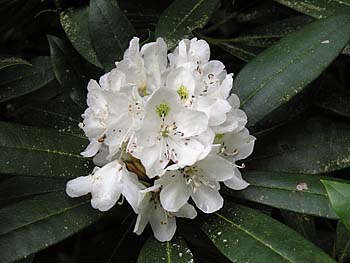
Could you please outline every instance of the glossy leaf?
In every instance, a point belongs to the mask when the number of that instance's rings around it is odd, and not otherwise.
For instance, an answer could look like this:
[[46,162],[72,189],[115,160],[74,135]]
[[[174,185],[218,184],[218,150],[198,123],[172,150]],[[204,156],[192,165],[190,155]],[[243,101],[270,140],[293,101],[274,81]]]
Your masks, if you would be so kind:
[[159,20],[155,31],[156,37],[163,37],[167,44],[169,49],[171,49],[177,45],[180,40],[187,38],[191,38],[193,30],[199,28],[203,28],[207,23],[219,4],[218,0],[175,0],[162,14]]
[[23,65],[18,65],[9,67],[1,70],[0,73],[0,102],[2,102],[24,95],[37,90],[43,87],[56,78],[52,69],[52,65],[51,61],[49,57],[37,57],[30,62],[33,66]]
[[82,56],[88,61],[92,64],[98,67],[102,67],[100,62],[99,62],[95,51],[92,44],[89,33],[88,24],[89,12],[89,8],[87,5],[86,7],[74,8],[70,8],[65,10],[60,14],[60,18],[61,24],[67,36],[74,47],[80,54]]
[[331,16],[343,14],[350,14],[350,0],[332,0],[328,1],[318,0],[275,0],[277,2],[295,10],[313,17],[320,19],[325,18]]
[[[286,0],[274,0],[277,2],[295,10],[308,15],[315,18],[320,19],[326,18],[331,16],[343,14],[348,15],[350,14],[350,0],[329,0],[325,1],[321,0],[292,0],[294,1]],[[349,45],[347,45],[343,52],[344,53],[350,55]]]
[[337,227],[336,231],[337,235],[336,244],[336,253],[338,258],[338,262],[342,263],[349,262],[350,258],[350,231],[340,222],[339,221]]
[[248,62],[258,55],[262,50],[261,48],[253,47],[248,46],[237,43],[221,42],[220,41],[217,45],[224,50],[230,54],[242,60],[243,61]]
[[284,210],[280,210],[282,216],[286,225],[287,225],[299,233],[308,240],[314,243],[316,243],[317,239],[317,234],[316,230],[315,221],[313,217],[309,215],[293,212]]
[[205,219],[202,225],[202,229],[222,253],[233,262],[254,262],[265,263],[277,263],[284,262],[307,263],[311,262],[326,263],[336,262],[320,249],[286,226],[266,215],[256,210],[243,206],[231,204],[227,202],[224,208]]
[[66,90],[71,92],[71,97],[78,105],[83,106],[86,104],[87,84],[88,81],[81,67],[80,59],[76,53],[70,45],[61,39],[54,36],[48,36],[52,61],[54,68],[55,74],[58,81]]
[[31,64],[27,61],[23,59],[14,57],[10,57],[12,58],[0,58],[0,69],[1,69],[12,66],[17,65],[24,65],[31,66]]
[[61,191],[65,189],[66,182],[67,180],[58,179],[50,178],[40,178],[40,179],[33,177],[14,176],[10,178],[5,179],[0,182],[0,200],[7,200],[11,199],[28,197],[28,196],[47,193]]
[[60,97],[52,101],[48,101],[47,103],[38,103],[31,105],[26,106],[21,109],[18,113],[20,117],[21,123],[28,125],[53,128],[59,131],[64,132],[71,133],[78,136],[85,138],[84,132],[80,129],[78,125],[81,119],[82,109],[75,104],[69,97]]
[[70,178],[91,173],[91,162],[87,159],[81,156],[80,153],[86,147],[88,140],[62,132],[59,132],[52,129],[38,128],[24,126],[2,122],[0,122],[0,148],[1,152],[0,159],[0,173],[5,174],[13,174],[29,176],[54,177]]
[[322,20],[317,21],[307,25],[300,30],[293,32],[282,39],[275,45],[265,50],[243,68],[235,79],[234,86],[234,92],[241,98],[241,106],[248,116],[249,125],[254,125],[281,105],[287,102],[306,87],[310,82],[319,76],[322,72],[337,56],[348,41],[350,37],[350,16],[337,16]]
[[322,180],[322,182],[326,189],[331,203],[334,209],[344,225],[350,230],[350,184],[348,183],[337,182],[326,180]]
[[193,256],[191,252],[183,238],[179,237],[174,237],[171,241],[163,242],[158,241],[152,236],[146,241],[141,250],[137,262],[139,263],[143,263],[166,262],[171,263],[169,262],[184,263],[193,262]]
[[236,197],[282,209],[334,219],[338,218],[330,203],[326,192],[320,180],[321,179],[327,179],[331,180],[333,178],[327,177],[322,177],[314,175],[308,175],[300,174],[264,172],[253,171],[251,172],[245,172],[243,175],[244,179],[252,185],[243,190],[239,191],[234,191],[229,189],[225,189],[225,193]]
[[64,191],[51,193],[32,197],[0,209],[0,254],[1,260],[5,263],[20,259],[31,254],[41,250],[66,238],[97,221],[101,215],[97,210],[92,209],[89,203],[89,199],[84,198],[74,199],[69,198]]
[[115,62],[121,59],[124,53],[127,48],[132,37],[137,35],[131,24],[118,6],[117,2],[114,0],[90,0],[89,17],[89,29],[92,42],[98,58],[106,71],[108,71],[115,67]]
[[276,129],[257,140],[252,159],[245,161],[247,168],[263,171],[270,171],[294,173],[309,174],[316,174],[330,172],[342,169],[350,166],[349,150],[350,140],[350,123],[343,121],[324,118],[311,118],[313,119],[295,122]]

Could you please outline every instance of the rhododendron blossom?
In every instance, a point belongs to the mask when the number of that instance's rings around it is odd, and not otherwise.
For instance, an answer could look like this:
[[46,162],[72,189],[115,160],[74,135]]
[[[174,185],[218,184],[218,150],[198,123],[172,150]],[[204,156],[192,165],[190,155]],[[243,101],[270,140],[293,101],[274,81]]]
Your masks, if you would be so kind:
[[245,127],[247,120],[246,114],[239,109],[240,103],[239,98],[232,92],[233,74],[228,74],[222,62],[210,59],[210,49],[206,41],[194,38],[190,40],[182,40],[174,50],[168,54],[165,41],[161,38],[154,42],[145,44],[140,48],[138,38],[134,37],[124,55],[123,60],[116,62],[116,67],[101,77],[99,81],[91,80],[88,85],[87,108],[82,116],[84,121],[80,124],[90,142],[82,155],[86,157],[92,157],[96,166],[91,175],[79,177],[68,182],[65,190],[69,196],[76,197],[92,193],[91,206],[105,212],[125,198],[137,215],[134,233],[141,234],[149,222],[157,240],[167,241],[172,238],[176,230],[176,217],[195,218],[198,214],[192,203],[204,213],[212,213],[222,208],[224,200],[219,191],[222,183],[233,190],[240,190],[250,185],[242,177],[240,170],[245,165],[235,163],[246,158],[252,153],[255,139]]

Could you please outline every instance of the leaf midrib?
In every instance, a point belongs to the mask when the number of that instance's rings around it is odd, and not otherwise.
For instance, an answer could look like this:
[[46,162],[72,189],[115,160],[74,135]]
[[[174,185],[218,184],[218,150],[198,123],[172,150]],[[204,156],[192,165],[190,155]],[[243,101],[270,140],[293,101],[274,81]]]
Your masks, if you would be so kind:
[[279,252],[280,251],[275,250],[270,244],[270,246],[264,243],[265,242],[258,237],[249,231],[243,228],[229,219],[222,215],[217,212],[215,214],[220,218],[226,221],[227,222],[240,230],[250,236],[257,241],[274,252],[285,260],[289,262],[294,263],[294,261],[293,261]]
[[84,201],[69,207],[67,207],[64,209],[54,213],[49,214],[45,216],[39,218],[33,221],[26,223],[15,228],[9,230],[9,231],[1,233],[0,236],[0,238],[5,235],[9,234],[9,233],[17,231],[28,226],[32,224],[36,224],[40,222],[50,218],[51,217],[59,215],[67,211],[71,210],[75,208],[83,205],[89,202],[89,200],[86,200]]
[[[285,71],[289,66],[295,63],[301,59],[305,54],[307,54],[316,47],[319,43],[320,42],[315,42],[311,47],[307,49],[303,52],[296,55],[296,56],[291,58],[285,66],[281,68],[276,72],[271,77],[266,79],[255,89],[248,95],[246,99],[244,99],[241,103],[241,107],[255,95],[262,90],[265,86],[279,75]],[[327,31],[323,31],[322,33],[323,37],[324,35],[328,35],[330,31],[329,30]],[[342,23],[341,27],[345,24],[343,23]]]
[[73,157],[81,159],[85,159],[85,157],[75,154],[71,153],[63,152],[55,150],[45,149],[40,148],[24,147],[9,146],[5,145],[0,145],[0,148],[8,148],[22,150],[32,151],[45,152],[51,154],[63,155],[66,156]]

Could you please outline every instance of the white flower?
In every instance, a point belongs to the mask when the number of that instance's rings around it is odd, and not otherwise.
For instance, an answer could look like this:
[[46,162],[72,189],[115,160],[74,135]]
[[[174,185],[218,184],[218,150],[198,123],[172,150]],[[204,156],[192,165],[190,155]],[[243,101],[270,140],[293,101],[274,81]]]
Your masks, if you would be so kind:
[[135,36],[130,42],[130,44],[124,55],[124,59],[120,62],[116,62],[116,67],[126,75],[126,83],[132,84],[136,84],[141,94],[144,95],[150,94],[156,89],[160,87],[162,82],[162,75],[165,71],[167,66],[167,46],[162,38],[158,38],[156,42],[145,44],[139,51],[139,39]]
[[142,124],[139,130],[135,132],[135,137],[134,144],[137,147],[128,150],[133,156],[140,159],[146,170],[147,175],[152,178],[163,174],[167,165],[172,161],[176,167],[182,167],[194,164],[202,153],[206,148],[202,141],[195,137],[207,130],[208,124],[208,119],[204,113],[184,108],[181,104],[176,92],[166,89],[160,88],[154,92],[147,103],[145,116]]
[[235,190],[241,190],[240,183],[242,179],[241,173],[238,168],[242,168],[242,166],[235,165],[236,161],[245,159],[253,152],[254,144],[256,139],[254,136],[250,135],[248,130],[245,128],[237,133],[232,132],[224,134],[218,138],[216,142],[221,144],[220,152],[228,159],[235,164],[234,168],[235,175],[236,176],[228,180],[224,181],[224,184],[228,187]]
[[150,224],[155,236],[158,240],[163,242],[171,240],[176,230],[176,217],[183,217],[192,219],[196,217],[197,213],[195,209],[192,205],[186,203],[176,212],[172,213],[165,210],[161,205],[159,201],[159,191],[158,186],[154,186],[141,191],[140,192],[138,208],[138,215],[134,230],[137,235],[141,234],[148,223]]
[[123,164],[116,160],[107,164],[101,168],[95,167],[94,171],[89,176],[82,176],[69,181],[66,186],[66,192],[71,197],[79,197],[91,193],[92,197],[91,202],[92,207],[101,211],[106,211],[113,207],[119,199],[122,193],[134,210],[136,212],[138,199],[137,201],[138,192],[145,187],[141,184],[140,184],[135,174],[128,172]]
[[196,163],[195,165],[174,171],[168,171],[159,179],[154,183],[161,186],[160,199],[162,206],[169,211],[176,211],[186,203],[191,196],[197,207],[205,213],[211,213],[220,209],[223,205],[223,199],[219,192],[220,188],[219,182],[227,181],[234,179],[237,183],[235,188],[244,189],[249,185],[243,179],[235,174],[234,167],[231,162],[215,154],[211,154],[206,158]]

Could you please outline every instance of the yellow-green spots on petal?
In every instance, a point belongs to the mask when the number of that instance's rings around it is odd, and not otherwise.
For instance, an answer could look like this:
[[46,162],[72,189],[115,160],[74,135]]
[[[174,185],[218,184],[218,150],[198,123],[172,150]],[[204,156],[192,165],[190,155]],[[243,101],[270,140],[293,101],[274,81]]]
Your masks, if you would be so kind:
[[216,140],[220,140],[223,139],[224,135],[225,134],[216,134],[215,138]]
[[189,93],[187,88],[183,85],[181,85],[179,89],[177,91],[178,95],[180,96],[181,100],[185,100],[189,98]]
[[147,87],[146,83],[142,83],[138,88],[138,90],[141,96],[146,96],[147,94]]
[[170,110],[171,110],[169,105],[165,103],[163,103],[159,104],[156,108],[156,111],[159,116],[163,118],[164,117],[165,117],[169,114]]

